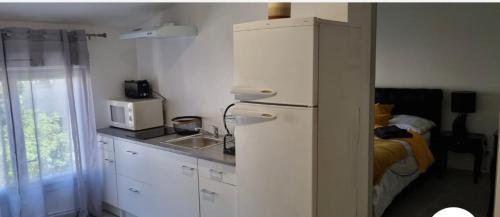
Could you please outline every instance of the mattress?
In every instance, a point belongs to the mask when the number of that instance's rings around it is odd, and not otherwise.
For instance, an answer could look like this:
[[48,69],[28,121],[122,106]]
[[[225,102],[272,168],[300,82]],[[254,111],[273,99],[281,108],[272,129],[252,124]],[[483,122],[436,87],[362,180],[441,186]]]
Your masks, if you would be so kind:
[[[381,180],[378,184],[374,186],[373,191],[373,209],[374,217],[380,217],[388,206],[392,203],[393,199],[406,187],[414,180],[420,175],[418,168],[417,162],[412,152],[411,147],[408,143],[398,140],[394,140],[401,143],[404,147],[408,153],[407,157],[399,161],[391,166],[383,175]],[[430,138],[430,134],[425,138]]]

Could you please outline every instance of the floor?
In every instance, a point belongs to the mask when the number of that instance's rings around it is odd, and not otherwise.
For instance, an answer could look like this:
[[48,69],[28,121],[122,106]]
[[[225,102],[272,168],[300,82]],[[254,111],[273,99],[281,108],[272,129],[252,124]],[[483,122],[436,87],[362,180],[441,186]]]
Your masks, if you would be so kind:
[[[469,211],[476,217],[487,217],[487,212],[489,200],[489,176],[483,174],[480,178],[478,184],[474,184],[472,179],[473,175],[472,171],[449,169],[442,178],[432,176],[405,189],[393,202],[384,213],[383,217],[430,217],[438,211],[444,208],[453,206],[463,208]],[[117,217],[109,213],[105,213],[103,217]]]
[[434,177],[429,177],[425,180],[409,187],[402,192],[385,211],[383,217],[430,217],[438,211],[447,207],[460,207],[465,209],[472,213],[475,217],[487,217],[487,213],[489,200],[489,176],[483,174],[478,184],[474,184],[472,179],[473,175],[472,171],[458,170],[449,168],[442,178]]

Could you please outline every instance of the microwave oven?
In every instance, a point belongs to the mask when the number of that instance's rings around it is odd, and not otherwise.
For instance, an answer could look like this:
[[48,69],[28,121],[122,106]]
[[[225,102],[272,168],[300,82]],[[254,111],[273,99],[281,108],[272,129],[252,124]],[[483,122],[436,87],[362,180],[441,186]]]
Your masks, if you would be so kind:
[[112,100],[107,100],[108,118],[109,124],[114,127],[137,131],[140,130],[162,126],[164,125],[163,112],[162,100],[155,98],[150,98],[148,99],[134,99]]

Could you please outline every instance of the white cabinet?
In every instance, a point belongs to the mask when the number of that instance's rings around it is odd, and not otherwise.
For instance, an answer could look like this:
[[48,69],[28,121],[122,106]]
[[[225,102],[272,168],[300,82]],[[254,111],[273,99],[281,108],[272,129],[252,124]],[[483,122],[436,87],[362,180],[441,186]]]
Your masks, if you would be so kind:
[[200,177],[204,177],[205,178],[214,180],[233,185],[236,185],[236,182],[235,167],[210,161],[200,159],[198,161]]
[[138,181],[132,179],[124,176],[118,175],[118,188],[119,204],[119,208],[127,212],[139,217],[151,217],[156,216],[156,209],[154,197],[154,190],[151,185]]
[[[316,155],[316,150],[314,127],[314,121],[316,117],[317,108],[292,107],[269,105],[259,105],[247,103],[239,103],[233,108],[233,112],[237,110],[260,111],[276,115],[276,119],[269,120],[240,116],[235,131],[235,138],[238,143],[238,154],[236,158],[238,183],[237,204],[238,217],[245,217],[255,216],[266,217],[273,216],[280,217],[285,216],[310,217],[314,206],[314,202],[311,198],[315,191],[313,175],[315,174],[314,156]],[[243,206],[240,204],[248,204]]]
[[200,196],[200,211],[201,217],[236,217],[236,185],[235,168],[230,166],[199,159],[198,163],[200,172],[199,182]]
[[161,216],[164,217],[199,217],[198,175],[197,160],[198,159],[173,153],[166,151],[154,149],[131,142],[119,139],[115,139],[118,182],[118,191],[119,207],[128,212],[139,217]]
[[103,151],[104,173],[105,180],[104,185],[104,201],[134,216],[141,217],[201,217],[236,217],[236,183],[235,168],[230,166],[170,152],[149,147],[124,139],[99,136],[100,146]]
[[200,177],[200,201],[201,217],[236,217],[236,193],[235,186],[204,178]]
[[140,181],[147,183],[151,183],[149,163],[150,163],[149,154],[151,148],[146,147],[127,141],[119,139],[115,139],[114,144],[115,142],[116,151],[117,171],[118,175],[128,177]]
[[102,152],[103,172],[103,201],[113,206],[118,207],[117,183],[116,176],[116,170],[115,163],[113,138],[101,135],[98,135],[98,143],[100,147]]
[[111,137],[100,134],[98,136],[98,144],[101,149],[101,150],[114,153],[115,152],[114,147],[114,139]]
[[164,217],[198,217],[199,215],[198,177],[197,159],[190,157],[173,153],[166,151],[155,151],[151,158],[154,163],[151,168],[154,173],[152,180],[156,195],[155,198],[158,203],[158,212]]
[[[261,102],[303,105],[316,105],[317,101],[315,84],[317,80],[316,61],[314,57],[317,44],[315,43],[316,33],[311,19],[308,23],[303,22],[292,24],[294,28],[269,28],[266,23],[252,25],[234,25],[234,66],[233,83],[234,87],[233,91],[241,91],[244,93],[249,91],[257,93],[251,95],[256,96],[260,95],[265,97],[260,99],[241,99]],[[282,80],[286,78],[286,82],[277,82]],[[270,96],[265,96],[267,92],[271,93]],[[248,31],[258,29],[260,31]]]
[[116,184],[117,186],[116,171],[115,166],[114,153],[107,152],[103,152],[103,169],[104,183],[103,181],[104,187],[103,185],[104,193],[103,200],[109,204],[118,207],[117,189]]

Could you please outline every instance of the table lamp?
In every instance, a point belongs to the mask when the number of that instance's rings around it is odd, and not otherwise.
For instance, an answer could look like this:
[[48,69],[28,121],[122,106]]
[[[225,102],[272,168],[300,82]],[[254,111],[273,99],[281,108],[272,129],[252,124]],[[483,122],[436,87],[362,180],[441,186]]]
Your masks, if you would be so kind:
[[466,137],[467,132],[466,125],[467,114],[475,112],[476,106],[476,93],[469,91],[456,91],[451,93],[451,108],[452,112],[459,113],[453,123],[453,136],[458,139],[462,138],[462,139]]

